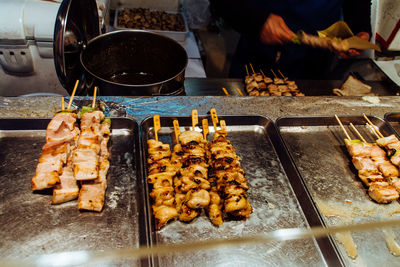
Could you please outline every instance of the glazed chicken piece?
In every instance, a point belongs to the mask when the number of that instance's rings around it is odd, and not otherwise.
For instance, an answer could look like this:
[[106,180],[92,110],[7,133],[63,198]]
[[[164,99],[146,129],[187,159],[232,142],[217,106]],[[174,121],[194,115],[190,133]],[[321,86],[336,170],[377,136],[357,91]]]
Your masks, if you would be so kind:
[[178,211],[176,207],[175,193],[173,185],[173,180],[176,173],[176,168],[171,161],[171,153],[169,145],[152,139],[147,141],[148,149],[148,172],[149,174],[147,178],[148,183],[152,185],[150,196],[153,200],[152,210],[156,221],[156,227],[159,229],[178,216]]
[[212,184],[212,189],[214,192],[218,192],[218,196],[223,196],[223,207],[225,212],[238,217],[248,218],[252,211],[252,209],[247,197],[247,193],[248,187],[246,179],[244,176],[244,172],[240,165],[240,157],[237,156],[233,147],[230,141],[226,139],[227,133],[226,131],[217,131],[214,135],[210,150],[211,150],[211,158],[212,162],[211,165],[213,169],[212,174],[213,183]]

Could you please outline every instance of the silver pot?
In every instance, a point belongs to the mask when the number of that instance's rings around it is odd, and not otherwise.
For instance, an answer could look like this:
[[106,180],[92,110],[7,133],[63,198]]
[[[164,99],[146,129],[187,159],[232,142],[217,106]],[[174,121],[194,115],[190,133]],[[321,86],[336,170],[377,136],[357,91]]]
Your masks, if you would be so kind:
[[167,37],[150,32],[138,30],[121,30],[100,35],[89,41],[81,52],[80,59],[81,63],[85,70],[87,83],[96,85],[99,87],[101,95],[139,95],[143,96],[150,95],[178,95],[184,93],[184,74],[188,59],[185,49],[177,42]]

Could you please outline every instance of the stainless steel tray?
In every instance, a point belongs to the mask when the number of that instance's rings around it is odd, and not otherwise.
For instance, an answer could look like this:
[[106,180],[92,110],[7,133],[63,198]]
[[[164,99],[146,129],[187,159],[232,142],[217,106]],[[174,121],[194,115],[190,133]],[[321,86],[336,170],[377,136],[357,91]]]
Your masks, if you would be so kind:
[[[164,35],[175,40],[176,41],[180,42],[184,42],[186,39],[187,35],[189,31],[187,22],[186,17],[183,13],[177,12],[167,11],[163,11],[170,14],[181,14],[184,22],[184,27],[185,27],[184,31],[178,31],[158,30],[149,29],[146,31],[149,31]],[[118,17],[119,13],[123,12],[124,8],[117,8],[115,12],[114,24],[114,28],[118,30],[134,29],[136,28],[130,28],[122,27],[124,26],[118,24]],[[152,10],[150,11],[156,11],[154,10],[150,9]]]
[[385,121],[389,123],[389,124],[397,134],[398,138],[400,135],[399,136],[400,130],[400,113],[386,113],[384,116]]
[[[372,201],[368,196],[366,189],[358,178],[344,144],[344,134],[334,117],[286,117],[278,119],[276,123],[285,144],[297,168],[297,172],[313,200],[325,225],[330,226],[345,223],[352,223],[380,220],[394,216],[399,217],[400,205],[397,201],[387,205],[378,204]],[[385,243],[385,235],[399,239],[400,228],[396,228],[393,233],[389,230],[377,230],[366,232],[356,232],[351,235],[357,247],[358,257],[354,260],[347,256],[345,248],[340,242],[348,243],[343,238],[350,238],[349,234],[334,237],[333,239],[346,265],[360,265],[375,266],[379,264],[391,266],[399,265],[399,258],[391,255]],[[348,126],[351,121],[368,142],[374,142],[375,138],[371,131],[365,127],[365,119],[361,116],[339,117],[352,137],[359,139]],[[392,129],[382,120],[376,117],[370,117],[371,121],[376,125],[385,136],[393,133]]]
[[[112,126],[110,167],[108,175],[108,185],[104,207],[102,212],[80,212],[77,207],[77,200],[58,205],[51,205],[51,189],[46,193],[31,193],[30,185],[45,139],[45,132],[49,119],[0,119],[0,257],[14,258],[19,259],[37,255],[82,250],[100,251],[110,249],[129,247],[137,247],[148,244],[146,213],[143,192],[141,172],[139,137],[139,128],[136,121],[123,118],[112,118]],[[127,261],[128,265],[139,265],[140,261]],[[143,260],[142,264],[146,265],[148,260]]]
[[[153,245],[175,243],[187,241],[246,236],[282,228],[301,227],[309,226],[291,186],[283,165],[290,164],[290,160],[283,147],[274,124],[268,118],[257,116],[220,116],[226,121],[229,139],[237,150],[237,154],[242,158],[242,166],[246,172],[246,176],[250,188],[248,192],[250,202],[254,210],[248,220],[226,221],[219,227],[214,227],[204,213],[189,224],[176,221],[170,223],[160,230],[156,231],[148,202],[151,239]],[[201,251],[189,254],[176,254],[165,257],[155,258],[154,265],[167,266],[253,266],[278,265],[322,266],[328,263],[338,264],[339,260],[329,243],[325,248],[325,259],[315,240],[299,240],[286,242],[274,242],[252,246],[240,246],[228,249],[222,248],[209,251]],[[182,130],[188,130],[191,125],[191,117],[161,117],[161,130],[159,134],[160,140],[173,146],[174,135],[172,123],[173,119],[178,119]],[[153,137],[153,118],[147,118],[141,123],[143,158],[144,167],[147,156],[147,148],[146,141]],[[211,126],[209,139],[211,139],[214,130]],[[199,121],[205,117],[200,116]]]

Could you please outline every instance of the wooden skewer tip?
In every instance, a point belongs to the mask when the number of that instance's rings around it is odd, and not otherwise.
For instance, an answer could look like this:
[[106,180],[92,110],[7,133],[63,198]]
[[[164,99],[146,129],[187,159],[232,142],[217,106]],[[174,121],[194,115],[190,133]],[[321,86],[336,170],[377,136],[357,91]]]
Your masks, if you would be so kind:
[[368,143],[361,134],[351,122],[350,125],[352,128],[357,134],[362,141],[366,144],[368,144]]
[[347,139],[351,140],[350,136],[349,135],[344,127],[342,123],[336,114],[334,116],[338,122],[341,127],[347,138]]

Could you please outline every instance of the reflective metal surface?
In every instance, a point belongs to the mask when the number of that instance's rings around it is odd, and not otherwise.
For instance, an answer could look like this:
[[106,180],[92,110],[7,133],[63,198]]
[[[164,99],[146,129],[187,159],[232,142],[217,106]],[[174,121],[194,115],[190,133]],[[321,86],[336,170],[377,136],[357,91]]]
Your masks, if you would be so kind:
[[[253,207],[253,212],[248,220],[236,220],[228,219],[219,227],[214,227],[204,213],[190,223],[184,223],[177,221],[171,222],[160,230],[155,230],[154,221],[149,209],[149,216],[152,245],[157,245],[206,240],[218,238],[233,238],[259,234],[282,228],[301,227],[309,227],[294,193],[284,169],[282,160],[285,152],[273,123],[265,117],[253,116],[220,116],[220,120],[225,118],[228,131],[228,136],[242,160],[242,166],[246,173],[246,177],[250,188],[248,194],[250,202]],[[155,265],[166,266],[251,266],[280,265],[321,266],[329,262],[335,265],[341,264],[331,247],[326,255],[330,255],[329,259],[325,258],[314,239],[282,242],[274,241],[267,244],[241,245],[234,247],[218,248],[208,251],[196,251],[189,254],[177,254],[153,258]],[[187,117],[161,117],[161,130],[158,134],[160,141],[173,145],[173,133],[172,120],[177,118],[181,126],[181,131],[188,130],[191,125],[191,119]],[[142,135],[143,162],[144,167],[147,153],[146,141],[153,136],[153,122],[151,117],[143,121],[141,125]],[[214,132],[211,126],[209,140]],[[205,118],[199,115],[199,120]],[[148,197],[148,204],[150,208],[150,201]]]
[[138,30],[122,30],[107,33],[97,37],[89,42],[81,54],[81,63],[86,72],[87,80],[94,79],[93,84],[99,87],[101,95],[128,96],[175,95],[181,95],[184,91],[184,73],[188,62],[188,58],[185,50],[179,43],[167,37],[150,32]]
[[[388,204],[378,204],[369,198],[366,188],[358,178],[357,173],[352,165],[351,158],[348,154],[343,140],[345,135],[334,117],[285,117],[277,120],[277,126],[288,150],[297,168],[298,173],[308,192],[312,198],[325,225],[332,226],[348,223],[369,222],[391,218],[399,219],[400,206],[398,201]],[[341,257],[347,266],[359,265],[374,266],[381,265],[394,266],[399,264],[399,258],[392,255],[388,248],[388,244],[399,241],[400,228],[396,227],[393,231],[373,230],[366,232],[349,232],[343,235],[335,235],[333,239]],[[339,117],[352,138],[359,139],[356,134],[348,125],[351,121],[368,142],[374,142],[375,137],[365,125],[365,120],[362,116]],[[370,117],[371,120],[385,136],[393,133],[392,129],[382,120],[376,117]],[[352,259],[349,255],[353,255]]]
[[[76,200],[58,205],[51,205],[52,191],[32,193],[30,189],[30,185],[45,139],[45,129],[49,121],[48,119],[0,119],[0,248],[0,257],[22,259],[40,255],[81,250],[92,251],[100,251],[119,248],[146,246],[148,242],[145,208],[141,172],[138,125],[134,120],[112,118],[112,133],[110,141],[111,155],[108,176],[108,187],[106,193],[105,204],[102,212],[83,212],[78,210]],[[127,260],[125,265],[138,265],[140,260]],[[113,262],[104,261],[103,265],[113,265]],[[72,262],[81,260],[72,256]],[[148,265],[146,258],[141,264]]]
[[60,81],[63,86],[70,93],[72,92],[73,86],[77,79],[82,79],[82,68],[79,59],[81,51],[88,41],[100,34],[99,29],[99,20],[97,10],[97,5],[95,0],[64,0],[61,4],[56,18],[54,31],[53,44],[54,62],[57,74]]

